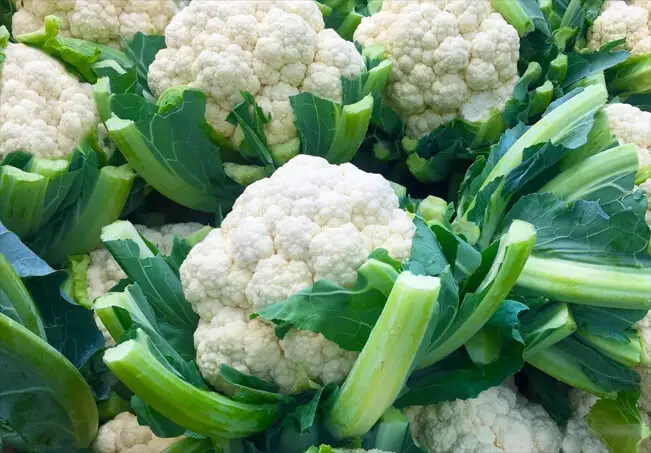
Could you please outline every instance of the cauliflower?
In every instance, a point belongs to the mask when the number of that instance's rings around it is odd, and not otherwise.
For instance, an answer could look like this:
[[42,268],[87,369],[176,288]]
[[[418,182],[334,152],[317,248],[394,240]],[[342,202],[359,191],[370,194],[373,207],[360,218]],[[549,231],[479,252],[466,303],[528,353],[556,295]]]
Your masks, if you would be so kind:
[[588,413],[599,397],[577,389],[572,389],[570,393],[570,400],[573,416],[567,423],[563,434],[562,453],[608,453],[606,446],[595,436],[590,432],[587,420]]
[[626,47],[635,55],[651,54],[651,3],[647,0],[609,0],[603,4],[601,13],[588,32],[588,47],[595,50],[612,41],[626,39]]
[[219,374],[220,364],[226,364],[242,372],[277,383],[285,391],[295,391],[307,384],[306,378],[324,383],[343,380],[352,366],[357,353],[345,351],[319,334],[308,331],[290,331],[282,341],[277,338],[273,326],[258,318],[251,320],[248,315],[264,306],[281,301],[296,292],[311,286],[318,279],[328,279],[342,286],[350,286],[356,282],[356,271],[373,249],[383,247],[397,260],[408,257],[415,228],[407,213],[399,208],[398,199],[388,181],[378,175],[366,173],[349,164],[333,165],[318,157],[299,155],[280,168],[269,178],[258,181],[247,187],[221,225],[191,250],[180,271],[185,296],[201,319],[194,336],[199,370],[209,383],[223,389]]
[[5,59],[0,62],[0,160],[10,153],[20,150],[41,158],[56,159],[66,159],[87,134],[98,126],[99,119],[93,97],[91,85],[81,82],[70,74],[61,63],[40,51],[22,44],[8,43],[4,49],[0,48],[0,53],[4,53]]
[[420,446],[430,453],[551,453],[560,451],[561,436],[558,427],[541,406],[531,403],[508,386],[492,387],[480,394],[476,399],[458,400],[427,406],[414,406],[405,409],[414,438]]
[[[637,149],[638,159],[640,168],[644,168],[651,169],[651,113],[643,111],[633,106],[626,104],[617,103],[609,105],[604,109],[608,118],[610,129],[620,143],[625,144],[634,144]],[[651,225],[651,179],[648,179],[638,185],[648,194],[649,207],[646,214],[646,220],[647,224]]]
[[265,127],[268,144],[273,146],[297,141],[297,131],[293,123],[293,112],[288,98],[300,92],[310,92],[319,96],[337,101],[342,98],[340,77],[353,78],[360,75],[365,63],[352,42],[345,41],[332,30],[324,28],[324,22],[316,2],[301,0],[265,1],[196,0],[173,18],[165,33],[167,48],[159,51],[149,70],[149,85],[158,97],[168,88],[183,85],[202,90],[207,96],[207,120],[219,134],[232,140],[236,146],[243,136],[226,119],[233,107],[243,101],[241,91],[250,92],[264,112],[271,115],[271,120]]
[[17,11],[13,17],[13,30],[16,35],[36,31],[43,27],[44,18],[49,15],[56,15],[62,20],[61,33],[63,35],[118,47],[120,43],[120,37],[132,38],[137,31],[150,35],[162,34],[174,15],[187,4],[189,0],[17,0]]
[[[642,362],[637,370],[640,374],[641,380],[641,394],[639,402],[640,411],[643,420],[648,426],[651,425],[651,334],[651,311],[638,323],[637,327],[642,341],[644,357]],[[651,439],[647,438],[640,444],[640,453],[651,453]]]
[[160,453],[181,438],[160,438],[154,435],[149,427],[139,425],[136,416],[128,412],[122,412],[113,419],[100,427],[97,437],[93,445],[93,451],[96,453]]
[[[127,277],[119,265],[103,246],[90,253],[90,262],[88,266],[86,279],[88,298],[92,301],[108,292],[123,279]],[[152,228],[142,225],[135,225],[138,232],[159,248],[160,252],[164,255],[169,255],[172,250],[173,242],[175,237],[185,237],[203,228],[200,223],[187,223],[171,224],[156,228]],[[95,313],[95,323],[102,333],[107,347],[115,346],[115,342],[97,315]]]
[[488,0],[452,0],[420,1],[388,0],[383,2],[381,11],[362,20],[354,35],[355,40],[366,46],[378,44],[385,46],[388,58],[394,63],[391,77],[386,89],[387,100],[403,119],[409,136],[419,138],[444,123],[459,117],[472,122],[487,119],[494,108],[501,109],[510,98],[518,76],[517,66],[520,44],[518,33],[501,15],[493,10]]

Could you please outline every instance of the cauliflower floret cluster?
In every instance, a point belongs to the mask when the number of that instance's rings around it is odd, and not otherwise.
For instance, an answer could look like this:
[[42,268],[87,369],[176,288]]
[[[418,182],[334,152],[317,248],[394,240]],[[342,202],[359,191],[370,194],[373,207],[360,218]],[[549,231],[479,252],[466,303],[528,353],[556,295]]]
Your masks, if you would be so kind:
[[[639,366],[637,370],[641,378],[641,395],[638,404],[642,418],[647,425],[651,425],[651,366],[649,365],[651,362],[651,311],[636,325],[642,341],[643,352],[645,355],[643,364]],[[651,453],[651,439],[646,438],[640,445],[640,453]]]
[[36,31],[43,27],[44,18],[49,15],[55,15],[62,20],[60,31],[63,36],[68,36],[117,47],[121,36],[130,38],[138,32],[150,35],[162,34],[174,15],[187,4],[190,0],[17,0],[17,11],[14,15],[12,24],[14,33],[19,34]]
[[40,51],[21,44],[8,43],[2,52],[6,58],[0,64],[0,160],[9,153],[21,150],[43,158],[66,158],[74,148],[99,122],[91,86],[76,79],[59,62]]
[[493,10],[488,0],[452,0],[418,1],[388,0],[383,2],[381,11],[362,20],[354,35],[355,40],[366,46],[380,44],[384,46],[388,57],[393,63],[391,77],[386,89],[387,100],[405,121],[408,135],[418,138],[457,116],[472,122],[486,119],[494,108],[502,108],[511,97],[518,75],[517,66],[520,44],[518,33],[501,15]]
[[647,0],[614,0],[605,2],[602,7],[602,11],[588,32],[588,47],[595,50],[612,41],[626,39],[626,47],[635,55],[651,54],[651,2]]
[[[123,279],[127,277],[119,265],[103,246],[89,253],[90,261],[87,271],[87,285],[88,297],[92,301],[108,292]],[[152,243],[156,245],[164,256],[171,254],[174,238],[178,236],[183,238],[197,231],[203,227],[200,223],[191,223],[170,224],[157,228],[153,228],[142,225],[134,225],[139,233]],[[107,346],[114,346],[115,342],[97,315],[95,313],[95,322],[103,335]]]
[[93,451],[96,453],[159,453],[170,446],[180,438],[160,438],[154,435],[149,427],[139,425],[136,417],[132,414],[128,412],[122,412],[113,419],[100,427],[97,437],[93,445]]
[[556,424],[541,406],[529,402],[523,397],[507,386],[491,388],[479,394],[477,398],[465,400],[458,400],[427,406],[415,406],[405,409],[405,415],[409,418],[412,434],[419,445],[430,453],[547,453],[560,451],[561,434]]
[[261,319],[250,319],[249,315],[261,307],[280,301],[322,278],[349,287],[355,283],[357,270],[372,250],[382,247],[398,260],[408,257],[415,228],[407,213],[399,209],[398,200],[388,181],[378,175],[366,173],[349,164],[336,166],[319,157],[299,155],[280,168],[269,178],[258,181],[247,187],[221,225],[191,250],[180,271],[185,296],[201,319],[194,336],[199,370],[209,383],[220,388],[219,368],[223,363],[245,373],[277,383],[284,390],[290,392],[305,386],[307,378],[323,383],[343,380],[352,366],[357,354],[342,349],[319,334],[308,331],[291,331],[280,342],[272,326]]
[[[617,139],[622,144],[632,144],[636,145],[639,164],[640,168],[651,166],[651,113],[643,111],[636,107],[626,104],[617,103],[609,105],[605,108],[611,130]],[[647,224],[651,225],[651,179],[648,179],[639,185],[648,195],[649,205],[646,215],[646,220]]]
[[572,389],[570,393],[570,400],[572,411],[572,418],[568,421],[563,436],[562,453],[608,453],[606,446],[595,436],[589,430],[589,426],[587,420],[587,416],[590,410],[599,398],[586,392],[576,389]]
[[289,97],[300,92],[308,92],[337,101],[341,99],[341,77],[354,78],[360,74],[365,62],[352,43],[345,41],[332,30],[325,30],[323,19],[316,2],[301,0],[271,1],[196,0],[173,18],[165,33],[167,48],[159,51],[149,70],[149,85],[158,96],[169,87],[185,85],[202,90],[207,96],[207,120],[218,133],[237,142],[242,138],[235,134],[235,127],[225,120],[233,107],[243,101],[241,92],[246,91],[252,94],[265,113],[271,115],[271,121],[266,126],[266,135],[269,145],[278,145],[297,138]]

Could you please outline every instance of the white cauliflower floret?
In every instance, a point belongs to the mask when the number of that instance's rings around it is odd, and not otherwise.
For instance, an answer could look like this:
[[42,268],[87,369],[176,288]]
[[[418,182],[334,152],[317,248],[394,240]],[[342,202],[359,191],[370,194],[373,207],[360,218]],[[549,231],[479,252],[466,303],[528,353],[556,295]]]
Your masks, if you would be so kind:
[[0,65],[0,160],[9,153],[21,150],[43,158],[66,158],[87,134],[98,125],[99,121],[90,85],[81,82],[70,74],[62,64],[40,51],[22,44],[8,43],[4,50],[5,58]]
[[563,436],[562,453],[608,453],[606,446],[595,436],[590,432],[587,420],[587,416],[591,408],[599,398],[596,396],[573,388],[570,392],[570,400],[573,416],[567,423]]
[[159,453],[180,439],[181,438],[160,438],[153,434],[149,427],[139,425],[136,416],[128,412],[122,412],[113,419],[100,427],[97,437],[93,445],[93,451],[96,453]]
[[[108,292],[116,285],[127,276],[118,264],[103,246],[89,253],[90,260],[86,277],[88,298],[92,301]],[[148,240],[157,246],[163,255],[169,255],[172,250],[173,242],[175,237],[185,237],[201,229],[202,224],[190,222],[188,223],[171,224],[156,228],[152,228],[141,225],[135,225],[136,230]],[[105,338],[106,347],[114,346],[115,342],[97,315],[95,315],[95,322]]]
[[243,1],[223,0],[196,0],[173,18],[165,33],[167,48],[159,52],[149,71],[149,84],[157,96],[168,88],[186,84],[207,94],[207,119],[217,132],[237,143],[242,137],[226,119],[232,108],[242,101],[241,90],[250,92],[264,112],[271,115],[271,120],[264,128],[269,145],[283,144],[297,137],[289,97],[302,92],[309,92],[337,101],[341,98],[341,77],[354,78],[360,74],[365,62],[352,43],[344,40],[331,30],[325,30],[322,16],[315,2],[304,0]]
[[491,388],[479,394],[477,398],[465,400],[458,400],[427,406],[415,406],[405,409],[405,415],[409,418],[411,430],[416,442],[430,453],[544,453],[559,452],[561,437],[558,427],[541,406],[531,403],[507,386]]
[[354,35],[355,40],[365,45],[384,44],[388,58],[394,63],[391,77],[386,89],[387,99],[406,123],[408,135],[417,138],[426,134],[440,125],[457,117],[473,122],[486,119],[494,108],[501,109],[510,98],[518,77],[517,68],[520,44],[518,33],[501,15],[493,10],[488,0],[461,0],[417,1],[385,0],[379,12],[362,20]]
[[309,287],[318,279],[327,279],[343,286],[355,284],[357,270],[374,248],[384,247],[398,260],[408,257],[415,228],[408,216],[398,205],[398,199],[388,182],[379,175],[365,173],[350,164],[332,165],[320,157],[299,155],[280,168],[269,178],[259,180],[246,188],[218,229],[214,230],[192,250],[182,265],[180,274],[185,296],[202,319],[195,335],[198,366],[205,379],[213,385],[223,388],[219,374],[220,365],[225,364],[252,375],[275,382],[285,391],[300,390],[310,379],[323,383],[343,381],[358,354],[340,348],[318,333],[291,330],[282,341],[275,336],[273,326],[262,319],[249,320],[249,314],[268,304],[281,301],[299,291]]
[[[643,351],[645,355],[643,364],[640,365],[637,370],[640,374],[641,382],[640,386],[641,390],[641,395],[638,404],[641,410],[642,417],[647,426],[651,424],[651,334],[651,311],[636,325],[642,341]],[[651,453],[651,439],[646,438],[640,445],[640,453]]]
[[[608,118],[610,129],[617,139],[622,144],[634,144],[637,149],[638,160],[640,168],[651,167],[651,113],[643,111],[633,106],[626,104],[617,103],[608,105],[605,109]],[[638,186],[647,193],[649,204],[646,215],[646,220],[647,224],[651,225],[651,179],[647,179]]]
[[635,55],[651,54],[651,3],[647,0],[636,0],[630,1],[615,0],[605,2],[602,7],[602,11],[588,31],[588,47],[597,50],[609,42],[625,38],[627,48]]
[[32,32],[42,28],[45,16],[56,15],[62,20],[60,31],[63,36],[68,36],[117,47],[120,43],[120,36],[130,39],[138,32],[150,35],[162,34],[173,16],[187,4],[189,0],[17,0],[17,10],[12,19],[13,33],[18,34]]

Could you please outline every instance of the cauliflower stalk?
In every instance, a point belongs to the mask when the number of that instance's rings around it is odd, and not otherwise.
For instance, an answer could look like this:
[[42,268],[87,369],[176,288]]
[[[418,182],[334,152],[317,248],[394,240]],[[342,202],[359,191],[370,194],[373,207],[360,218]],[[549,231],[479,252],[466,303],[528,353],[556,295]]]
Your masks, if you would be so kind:
[[[67,71],[63,64],[39,50],[20,43],[9,43],[6,29],[0,27],[0,189],[2,196],[0,207],[0,219],[50,262],[60,263],[70,254],[87,252],[98,245],[101,227],[117,219],[128,198],[135,176],[127,166],[116,167],[104,165],[111,152],[100,148],[97,137],[102,132],[90,85],[80,81]],[[65,203],[67,196],[72,197],[73,203]]]
[[[131,117],[119,106],[142,102],[141,97],[104,94],[109,98],[106,121],[109,133],[125,156],[152,186],[180,204],[204,211],[215,211],[224,187],[215,188],[216,194],[207,193],[219,178],[209,176],[210,167],[189,171],[187,161],[213,162],[222,180],[225,175],[244,186],[265,176],[300,152],[323,156],[333,163],[350,162],[364,138],[373,112],[373,93],[381,90],[391,68],[390,62],[371,61],[358,52],[353,43],[342,39],[333,29],[324,29],[324,20],[315,1],[241,1],[203,0],[193,2],[174,17],[165,31],[166,47],[158,51],[148,70],[148,84],[158,102],[151,118]],[[148,136],[150,128],[165,120],[169,129],[179,128],[186,137],[187,123],[197,124],[196,129],[211,132],[203,143],[180,150],[169,148],[168,140]],[[168,160],[181,168],[175,171],[156,163],[157,154],[168,154]],[[209,145],[211,141],[219,143],[221,150]],[[196,174],[209,174],[206,178],[198,180]],[[172,118],[160,114],[174,111]],[[184,159],[177,159],[176,153],[184,153]]]
[[61,33],[66,36],[113,46],[119,48],[121,36],[130,40],[138,31],[149,36],[163,33],[173,16],[181,10],[189,2],[185,0],[22,0],[17,0],[12,25],[14,34],[33,33],[41,28],[45,17],[55,15],[62,20]]

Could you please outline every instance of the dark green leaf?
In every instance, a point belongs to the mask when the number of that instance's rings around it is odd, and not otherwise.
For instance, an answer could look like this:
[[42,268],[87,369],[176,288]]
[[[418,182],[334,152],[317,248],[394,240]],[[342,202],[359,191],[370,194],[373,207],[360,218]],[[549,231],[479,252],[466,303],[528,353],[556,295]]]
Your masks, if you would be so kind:
[[605,51],[601,50],[593,53],[575,53],[573,52],[568,54],[568,72],[563,86],[568,87],[586,77],[592,75],[596,74],[614,66],[628,59],[630,52],[626,51]]
[[258,164],[265,166],[274,166],[273,161],[265,133],[265,125],[271,121],[271,116],[265,114],[256,102],[253,96],[247,92],[242,92],[243,102],[235,106],[227,118],[228,122],[241,128],[244,135],[243,142],[239,145],[239,150],[247,159],[252,159]]
[[414,217],[414,224],[416,228],[412,241],[412,245],[411,254],[405,265],[405,269],[415,274],[420,275],[438,276],[445,268],[448,264],[439,244],[434,234],[427,224],[420,217]]
[[561,382],[533,367],[529,365],[525,365],[522,370],[522,374],[516,375],[516,382],[519,391],[531,401],[541,404],[559,426],[563,427],[572,415],[572,410],[570,406],[569,392],[570,386]]
[[340,105],[330,100],[322,98],[307,92],[302,92],[289,98],[294,114],[294,122],[301,140],[302,152],[304,154],[314,155],[323,157],[327,156],[337,128],[337,121],[341,107]]
[[255,404],[261,404],[283,402],[287,402],[291,399],[285,395],[278,393],[278,386],[267,382],[250,375],[246,375],[224,364],[220,365],[220,376],[233,388],[228,391],[229,397],[236,401],[245,402]]
[[629,338],[626,334],[631,328],[647,314],[647,310],[633,310],[619,309],[577,304],[572,306],[571,310],[578,327],[590,333],[617,340],[625,341]]
[[129,58],[133,62],[136,69],[139,83],[144,87],[149,89],[147,81],[149,67],[154,60],[158,51],[166,47],[164,36],[149,35],[145,35],[138,31],[129,41],[121,37],[123,51]]

